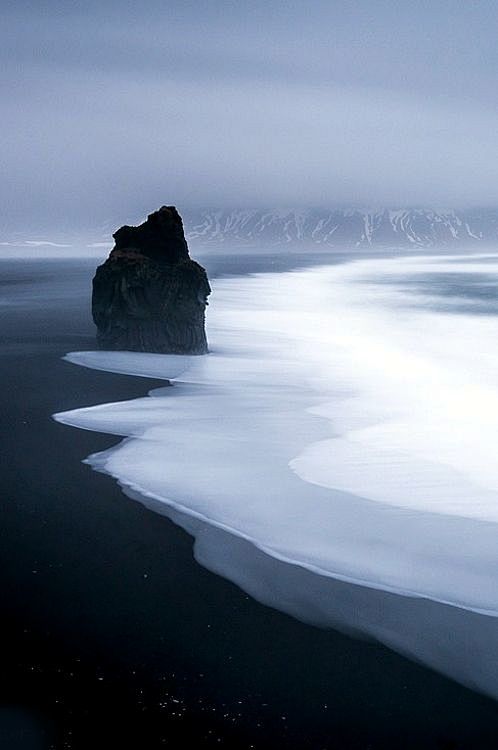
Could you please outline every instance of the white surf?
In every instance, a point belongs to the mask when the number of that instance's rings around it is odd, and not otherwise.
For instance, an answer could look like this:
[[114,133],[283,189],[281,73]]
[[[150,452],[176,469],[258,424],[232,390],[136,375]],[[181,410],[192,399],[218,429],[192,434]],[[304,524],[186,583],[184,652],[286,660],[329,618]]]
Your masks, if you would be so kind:
[[175,380],[173,388],[157,389],[144,398],[80,409],[55,415],[62,423],[128,437],[110,450],[90,457],[89,464],[116,477],[125,488],[156,508],[162,505],[246,540],[274,558],[322,575],[376,589],[422,598],[494,617],[498,614],[498,467],[495,457],[498,434],[498,354],[496,346],[497,319],[482,302],[482,310],[446,288],[445,304],[437,294],[418,293],[419,280],[485,278],[498,280],[498,259],[491,256],[377,259],[277,274],[265,274],[216,280],[209,314],[210,356],[186,358],[126,352],[78,352],[66,356],[73,363],[110,371]]

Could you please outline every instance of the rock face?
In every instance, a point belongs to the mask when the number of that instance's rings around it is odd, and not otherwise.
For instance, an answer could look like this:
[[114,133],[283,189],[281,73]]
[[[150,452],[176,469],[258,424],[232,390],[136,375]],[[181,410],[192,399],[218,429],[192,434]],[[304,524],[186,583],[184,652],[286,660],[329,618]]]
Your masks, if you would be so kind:
[[98,330],[97,335],[99,348],[109,350],[126,350],[161,353],[202,354],[208,351],[205,329],[205,308],[211,291],[205,270],[197,263],[190,259],[181,217],[174,206],[165,206],[149,215],[146,222],[137,227],[123,226],[114,235],[115,245],[105,263],[98,267],[93,282],[92,309],[93,318]]

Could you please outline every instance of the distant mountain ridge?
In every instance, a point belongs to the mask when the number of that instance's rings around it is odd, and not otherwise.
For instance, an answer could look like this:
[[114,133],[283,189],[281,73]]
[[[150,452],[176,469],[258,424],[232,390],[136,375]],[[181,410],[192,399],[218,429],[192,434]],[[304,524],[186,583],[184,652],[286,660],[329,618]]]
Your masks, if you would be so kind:
[[[238,248],[251,250],[282,249],[371,249],[414,250],[421,249],[498,247],[498,208],[472,209],[461,210],[416,208],[404,209],[291,209],[190,209],[177,205],[182,218],[186,237],[193,252],[216,250],[229,252]],[[111,217],[99,225],[75,227],[69,222],[53,226],[19,229],[5,222],[0,228],[0,257],[53,255],[59,257],[76,254],[100,257],[111,249],[114,243],[112,235],[123,222],[138,226],[143,220],[142,212],[138,210],[135,215]]]
[[350,210],[338,209],[320,209],[218,210],[182,211],[187,239],[201,245],[240,244],[250,246],[272,246],[301,244],[318,245],[329,247],[347,247],[366,248],[371,247],[426,248],[453,245],[472,245],[498,242],[498,209],[466,210],[437,210],[417,208],[413,209]]

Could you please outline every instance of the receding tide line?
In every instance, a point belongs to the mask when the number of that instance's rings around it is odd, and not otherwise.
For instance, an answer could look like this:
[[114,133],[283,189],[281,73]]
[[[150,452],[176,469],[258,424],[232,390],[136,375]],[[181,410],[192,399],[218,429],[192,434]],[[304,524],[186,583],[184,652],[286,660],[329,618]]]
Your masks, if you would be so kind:
[[[285,555],[259,541],[234,526],[230,526],[167,496],[154,493],[135,483],[123,480],[118,472],[114,472],[106,468],[106,457],[117,449],[111,449],[91,455],[83,461],[97,471],[113,477],[123,489],[127,488],[138,495],[167,505],[184,514],[227,532],[250,543],[266,554],[282,562],[301,567],[315,574],[330,577],[341,581],[405,596],[421,598],[430,598],[442,604],[454,606],[488,616],[498,617],[498,609],[490,609],[469,606],[449,599],[428,597],[416,590],[389,585],[328,570],[320,566],[305,562],[295,557]],[[175,363],[172,355],[139,355],[140,359],[143,357],[147,368],[138,373],[131,370],[138,369],[134,363],[136,357],[134,353],[118,352],[116,357],[110,355],[113,361],[108,368],[104,366],[104,362],[109,353],[105,352],[74,352],[63,356],[66,361],[94,369],[149,378],[172,379],[171,372],[183,370],[185,361]],[[53,414],[55,420],[61,423],[93,431],[100,431],[85,424],[78,424],[77,411]],[[106,404],[90,408],[95,410],[106,407]],[[127,354],[132,368],[126,367]],[[156,357],[166,360],[163,365]],[[95,355],[94,365],[90,355]],[[176,364],[176,368],[171,369],[170,364]],[[168,377],[163,376],[165,371],[169,373]]]
[[[284,563],[298,566],[315,574],[332,578],[364,587],[388,592],[404,596],[420,598],[430,598],[414,590],[404,589],[389,586],[380,582],[374,583],[366,579],[357,578],[325,569],[313,564],[304,562],[296,558],[286,556],[271,548],[261,543],[256,539],[242,532],[238,529],[225,524],[193,510],[187,506],[166,497],[157,495],[135,484],[122,481],[119,476],[99,467],[98,462],[100,454],[93,454],[83,461],[97,471],[104,473],[116,479],[119,486],[143,497],[168,505],[179,512],[222,530],[248,542],[264,553]],[[498,609],[481,609],[441,598],[431,599],[441,604],[456,607],[487,616],[498,617]]]

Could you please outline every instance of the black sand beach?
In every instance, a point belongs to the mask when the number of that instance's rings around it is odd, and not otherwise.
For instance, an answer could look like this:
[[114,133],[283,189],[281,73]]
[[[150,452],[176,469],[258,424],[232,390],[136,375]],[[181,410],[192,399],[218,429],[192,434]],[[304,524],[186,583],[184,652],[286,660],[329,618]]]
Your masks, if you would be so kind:
[[7,305],[2,306],[2,501],[0,592],[3,607],[2,670],[0,708],[0,748],[184,748],[291,748],[297,750],[384,750],[388,748],[492,749],[498,747],[498,704],[376,644],[307,626],[255,602],[232,584],[206,571],[193,560],[190,537],[169,521],[125,497],[115,482],[80,463],[89,454],[114,444],[116,437],[75,430],[52,421],[52,412],[139,396],[164,383],[86,370],[60,360],[67,351],[94,348],[94,334],[88,311],[88,291],[94,263],[87,261],[1,261],[0,269]]

